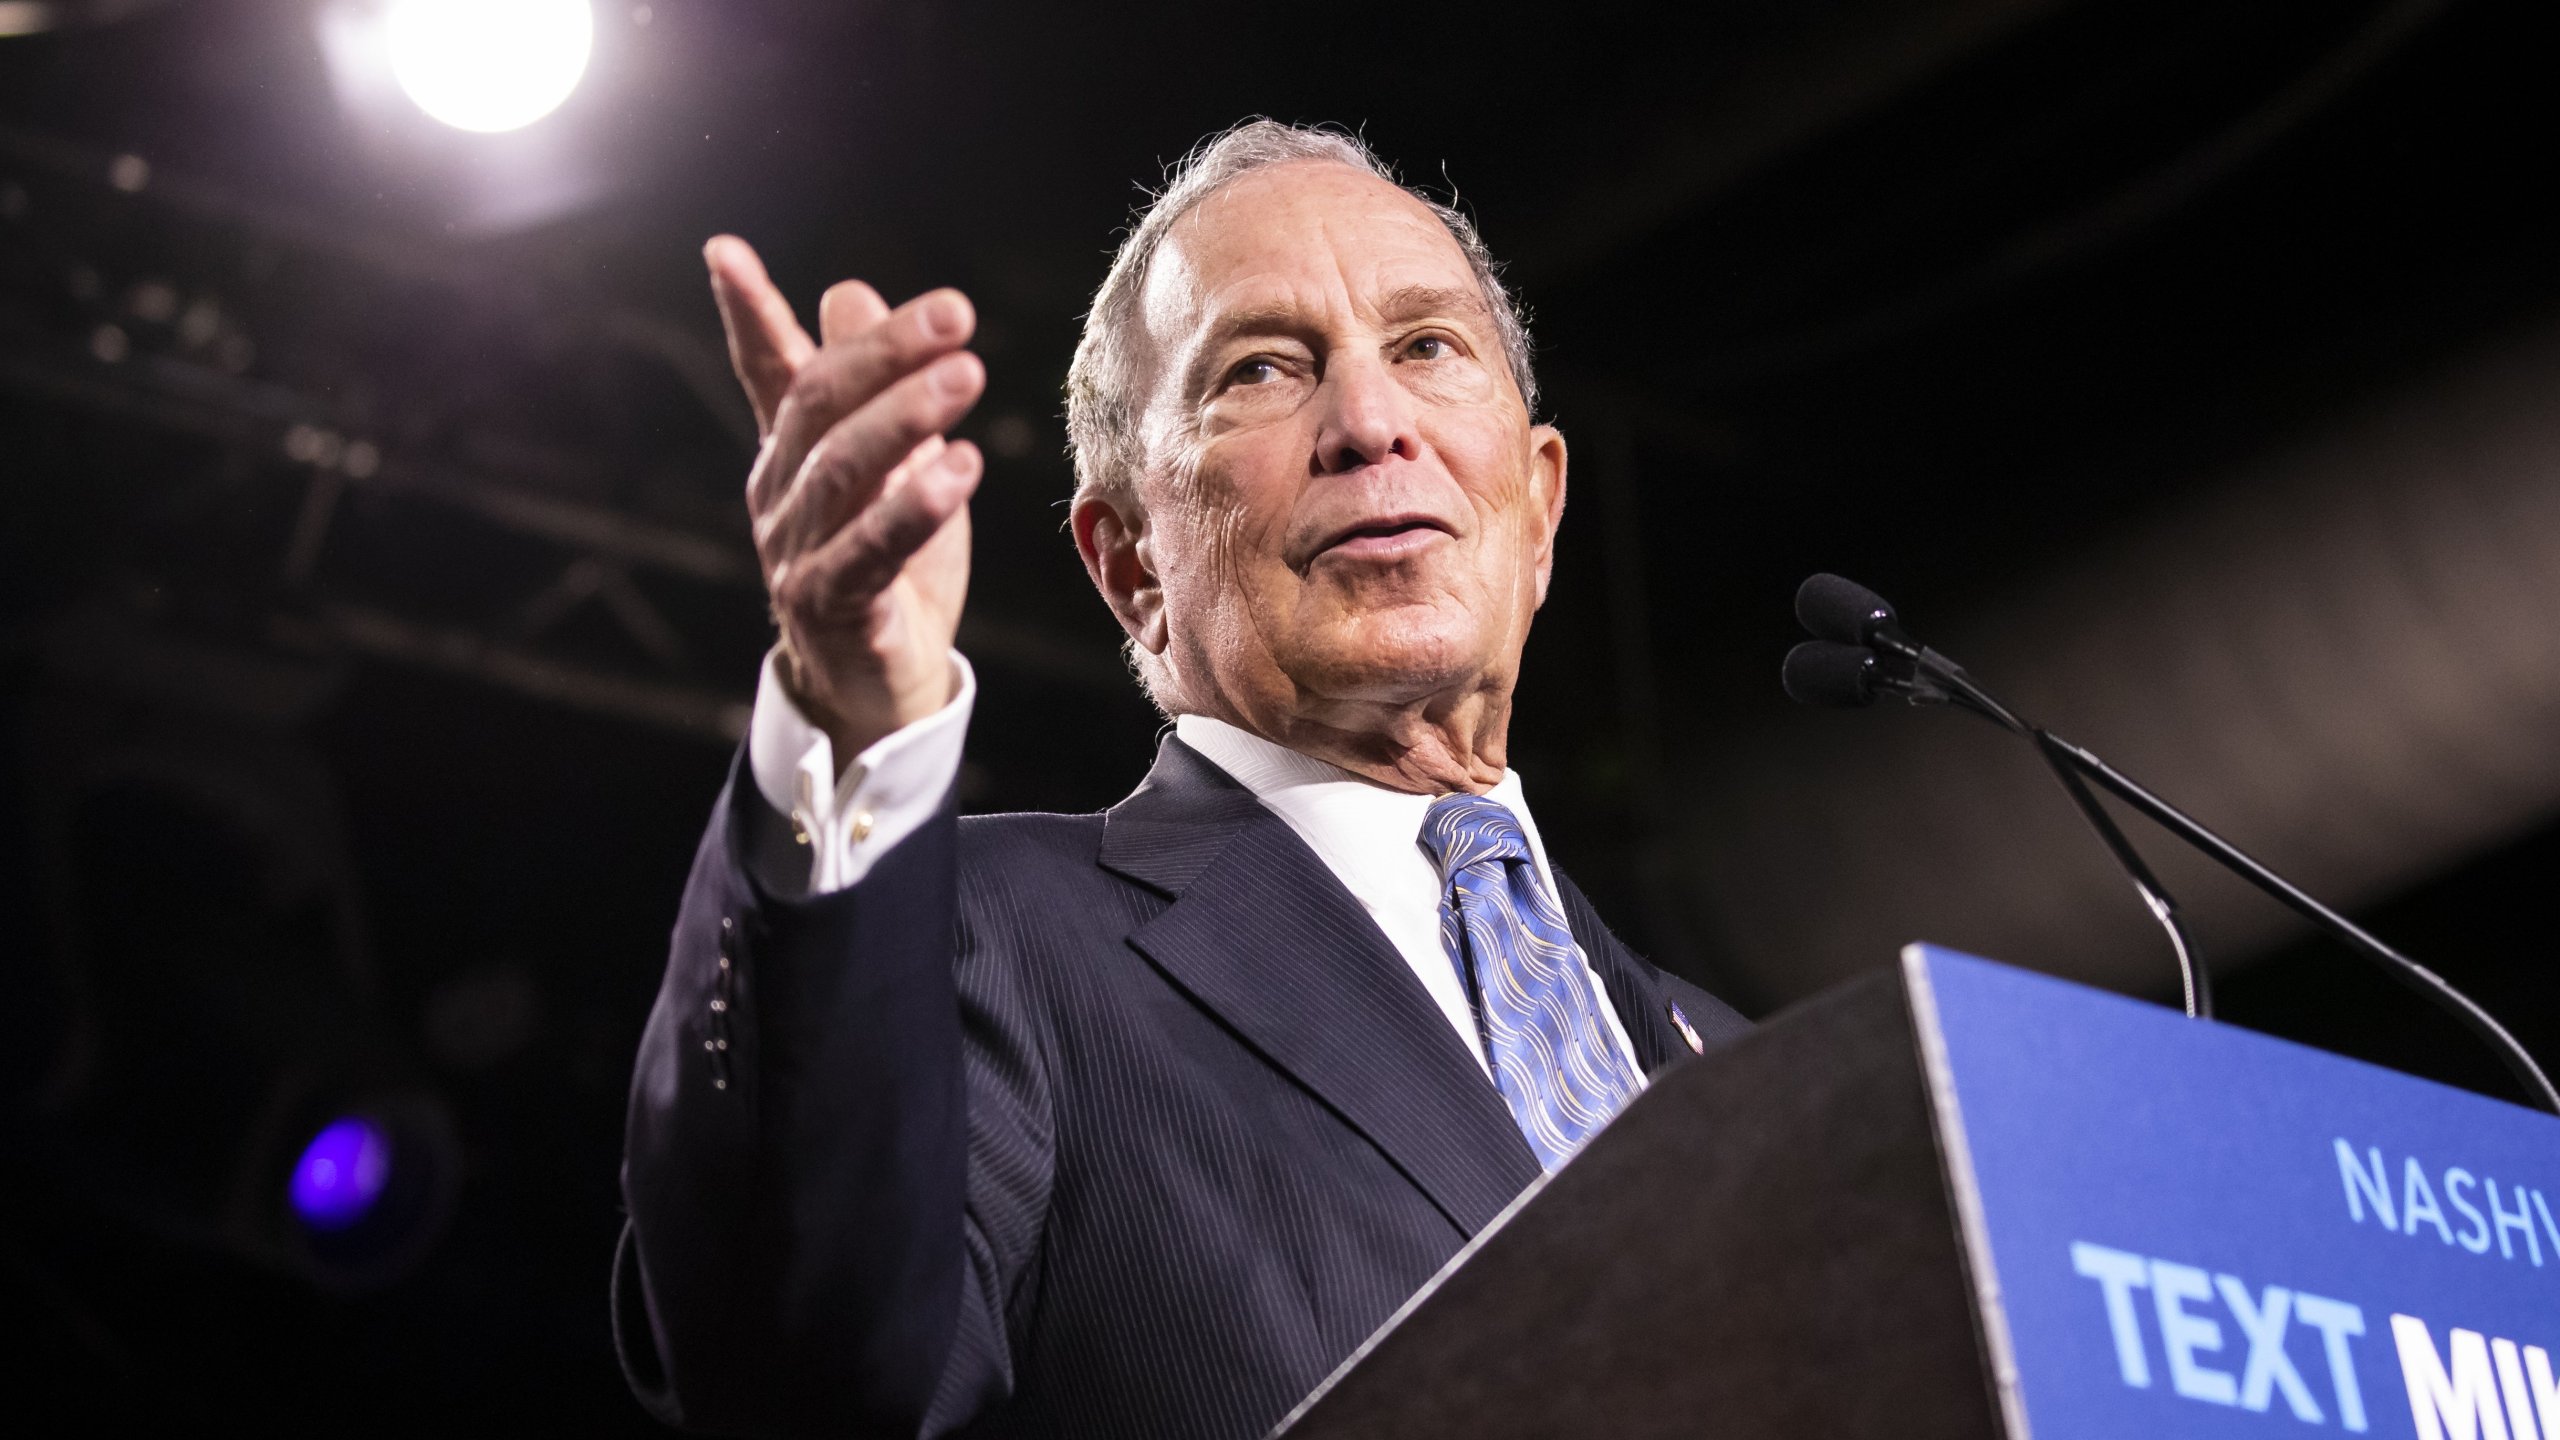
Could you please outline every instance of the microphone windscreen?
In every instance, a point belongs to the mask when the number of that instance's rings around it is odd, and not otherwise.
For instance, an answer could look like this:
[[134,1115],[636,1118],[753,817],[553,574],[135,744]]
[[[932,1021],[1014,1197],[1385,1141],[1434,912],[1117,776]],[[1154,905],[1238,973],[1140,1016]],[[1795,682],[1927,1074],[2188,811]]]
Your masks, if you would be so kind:
[[1794,611],[1801,625],[1810,633],[1822,639],[1845,645],[1865,646],[1875,624],[1896,622],[1894,608],[1873,592],[1842,576],[1819,572],[1804,581],[1797,592]]
[[1800,704],[1836,708],[1860,708],[1873,704],[1877,697],[1875,688],[1876,662],[1874,655],[1864,647],[1821,641],[1806,641],[1795,646],[1785,657],[1781,680],[1787,697]]

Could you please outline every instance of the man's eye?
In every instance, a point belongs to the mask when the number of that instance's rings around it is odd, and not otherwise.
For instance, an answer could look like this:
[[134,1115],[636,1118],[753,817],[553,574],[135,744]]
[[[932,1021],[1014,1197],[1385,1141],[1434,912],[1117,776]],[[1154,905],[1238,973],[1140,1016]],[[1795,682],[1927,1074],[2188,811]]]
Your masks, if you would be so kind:
[[1228,384],[1232,386],[1247,386],[1265,384],[1281,378],[1281,369],[1275,361],[1265,358],[1253,358],[1240,363],[1229,373]]
[[1406,353],[1410,359],[1435,360],[1453,357],[1457,353],[1453,344],[1445,337],[1437,335],[1418,336],[1407,344]]

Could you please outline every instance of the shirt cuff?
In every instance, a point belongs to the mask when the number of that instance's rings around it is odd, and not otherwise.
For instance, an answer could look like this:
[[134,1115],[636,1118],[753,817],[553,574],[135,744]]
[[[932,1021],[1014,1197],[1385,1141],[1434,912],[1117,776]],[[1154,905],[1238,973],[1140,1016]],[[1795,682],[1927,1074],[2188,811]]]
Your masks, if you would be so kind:
[[861,752],[837,779],[831,739],[803,714],[778,677],[778,648],[765,656],[750,724],[748,761],[759,793],[774,811],[790,819],[796,840],[810,851],[808,894],[823,896],[859,883],[875,859],[930,820],[957,778],[976,690],[973,669],[956,649],[950,653],[956,692],[944,708],[890,733]]

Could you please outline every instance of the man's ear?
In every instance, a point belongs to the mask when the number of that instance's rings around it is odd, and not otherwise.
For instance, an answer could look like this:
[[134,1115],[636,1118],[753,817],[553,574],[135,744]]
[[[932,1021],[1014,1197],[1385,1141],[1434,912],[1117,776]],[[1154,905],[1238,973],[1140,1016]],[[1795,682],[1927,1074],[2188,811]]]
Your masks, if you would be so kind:
[[1168,643],[1163,594],[1154,566],[1144,510],[1131,495],[1087,492],[1074,501],[1070,523],[1075,544],[1094,585],[1132,640],[1149,654],[1161,654]]
[[1551,425],[1538,425],[1531,428],[1532,499],[1543,499],[1544,530],[1535,556],[1538,605],[1543,606],[1550,582],[1556,541],[1566,502],[1568,458],[1566,441],[1560,431]]

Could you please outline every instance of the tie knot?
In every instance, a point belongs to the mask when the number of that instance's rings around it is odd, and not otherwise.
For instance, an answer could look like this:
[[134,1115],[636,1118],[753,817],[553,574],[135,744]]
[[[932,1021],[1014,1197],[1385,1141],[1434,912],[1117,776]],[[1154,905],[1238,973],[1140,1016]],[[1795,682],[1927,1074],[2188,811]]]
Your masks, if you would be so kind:
[[1501,803],[1479,795],[1453,794],[1434,801],[1427,811],[1418,840],[1445,878],[1453,876],[1469,865],[1484,861],[1524,860],[1530,856],[1526,836],[1516,816]]

